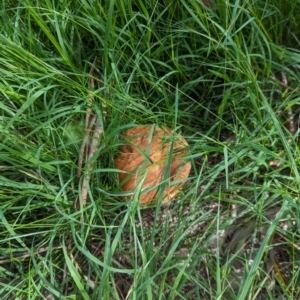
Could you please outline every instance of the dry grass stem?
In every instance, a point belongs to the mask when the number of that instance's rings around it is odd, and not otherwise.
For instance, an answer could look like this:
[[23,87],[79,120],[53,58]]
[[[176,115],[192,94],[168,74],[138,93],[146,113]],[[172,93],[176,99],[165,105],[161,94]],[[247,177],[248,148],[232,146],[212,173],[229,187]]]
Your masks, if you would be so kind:
[[[291,107],[287,109],[287,114],[288,124],[289,130],[292,136],[294,135],[296,131],[296,127],[294,121],[293,112]],[[288,86],[288,83],[286,75],[284,72],[281,72],[282,79],[282,83],[286,86]],[[290,143],[290,138],[289,141]]]
[[[6,263],[8,263],[12,261],[13,258],[15,260],[27,258],[33,255],[36,255],[41,253],[46,252],[49,250],[49,247],[42,247],[33,252],[33,253],[26,251],[16,254],[18,255],[12,256],[11,254],[2,256],[0,256],[0,265]],[[57,246],[51,247],[51,251],[55,250],[60,249],[63,247],[59,245]]]
[[293,93],[300,94],[300,90],[299,92],[298,90],[293,88],[294,87],[289,86],[283,82],[277,79],[274,76],[270,76],[270,79],[275,82],[276,82],[281,86],[286,89],[292,91]]
[[[80,178],[82,173],[83,163],[85,160],[85,172],[84,177],[82,183],[81,192],[82,206],[85,206],[88,198],[88,187],[90,180],[90,175],[92,171],[93,167],[93,163],[92,159],[98,148],[100,144],[100,138],[102,134],[103,130],[97,115],[93,113],[92,106],[94,102],[94,96],[93,92],[95,89],[95,83],[94,79],[95,75],[95,70],[97,59],[95,59],[90,72],[89,85],[90,97],[89,95],[88,104],[85,121],[85,136],[83,141],[81,145],[79,158],[78,163],[77,177]],[[75,208],[79,208],[78,198],[76,200],[74,206]],[[104,115],[106,114],[105,109],[106,107],[103,103],[102,107],[104,108]]]

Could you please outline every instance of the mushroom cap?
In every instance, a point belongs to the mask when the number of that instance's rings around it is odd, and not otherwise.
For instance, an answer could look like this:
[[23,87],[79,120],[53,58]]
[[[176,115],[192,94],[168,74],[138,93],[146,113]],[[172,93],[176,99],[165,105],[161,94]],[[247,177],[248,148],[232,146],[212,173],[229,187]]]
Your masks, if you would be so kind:
[[[120,149],[121,153],[115,160],[116,168],[120,170],[119,175],[119,180],[123,191],[129,191],[134,193],[139,186],[142,185],[141,193],[139,197],[139,203],[143,206],[156,203],[159,194],[160,185],[164,179],[167,179],[163,193],[162,203],[166,203],[172,200],[178,193],[184,184],[184,179],[188,177],[191,167],[191,163],[183,160],[188,153],[188,144],[182,136],[173,132],[170,128],[160,128],[150,124],[141,126],[134,127],[128,130],[123,134],[126,142]],[[133,196],[124,197],[129,201]],[[172,157],[169,156],[172,148]]]

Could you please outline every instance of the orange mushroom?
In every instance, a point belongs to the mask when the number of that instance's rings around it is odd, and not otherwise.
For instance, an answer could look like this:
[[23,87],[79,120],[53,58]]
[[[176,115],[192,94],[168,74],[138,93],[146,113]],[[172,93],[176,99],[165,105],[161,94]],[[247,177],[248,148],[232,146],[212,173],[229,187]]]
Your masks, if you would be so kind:
[[[126,142],[120,149],[121,153],[115,160],[116,168],[120,170],[119,175],[119,180],[123,191],[128,191],[133,192],[132,196],[126,196],[126,200],[131,200],[141,184],[141,193],[139,197],[139,202],[142,206],[156,203],[158,199],[160,186],[163,180],[167,180],[163,194],[162,203],[166,203],[172,200],[178,193],[184,184],[185,180],[188,176],[191,168],[191,163],[184,160],[188,152],[188,144],[184,138],[180,135],[175,133],[169,128],[159,128],[154,125],[147,125],[134,127],[126,131],[124,135]],[[172,157],[168,156],[172,153]]]

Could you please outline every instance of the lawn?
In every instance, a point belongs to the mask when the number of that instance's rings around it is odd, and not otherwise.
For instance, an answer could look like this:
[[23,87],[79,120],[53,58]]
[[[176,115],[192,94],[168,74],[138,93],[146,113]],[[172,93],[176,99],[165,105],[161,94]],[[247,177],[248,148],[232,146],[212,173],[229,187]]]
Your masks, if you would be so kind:
[[[53,0],[2,0],[0,12],[0,198],[0,299],[121,299],[228,299],[300,299],[300,201],[299,148],[300,96],[300,2],[295,0],[280,1],[236,0],[85,0],[81,1]],[[115,160],[120,154],[128,129],[149,124],[151,128],[169,128],[170,132],[180,134],[188,144],[184,152],[184,161],[191,164],[191,170],[172,202],[164,205],[163,194],[168,184],[166,180],[159,184],[157,203],[146,206],[140,206],[142,179],[133,196],[123,190]],[[170,170],[176,142],[174,137],[164,173],[164,180]]]

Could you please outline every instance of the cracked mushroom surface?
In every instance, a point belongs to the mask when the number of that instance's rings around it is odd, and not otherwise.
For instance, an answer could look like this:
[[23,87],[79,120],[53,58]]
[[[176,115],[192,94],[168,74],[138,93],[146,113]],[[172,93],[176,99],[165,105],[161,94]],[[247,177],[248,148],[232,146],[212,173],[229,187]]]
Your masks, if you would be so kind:
[[156,203],[160,194],[159,190],[164,187],[162,203],[167,203],[173,199],[179,192],[185,183],[191,168],[191,163],[185,159],[188,153],[188,144],[183,137],[167,127],[161,128],[150,124],[141,126],[134,127],[126,131],[123,136],[125,141],[124,145],[120,149],[120,154],[115,160],[116,168],[120,170],[118,174],[121,187],[123,191],[132,192],[131,196],[126,196],[126,200],[133,199],[136,192],[141,191],[139,197],[139,203],[143,206]]

